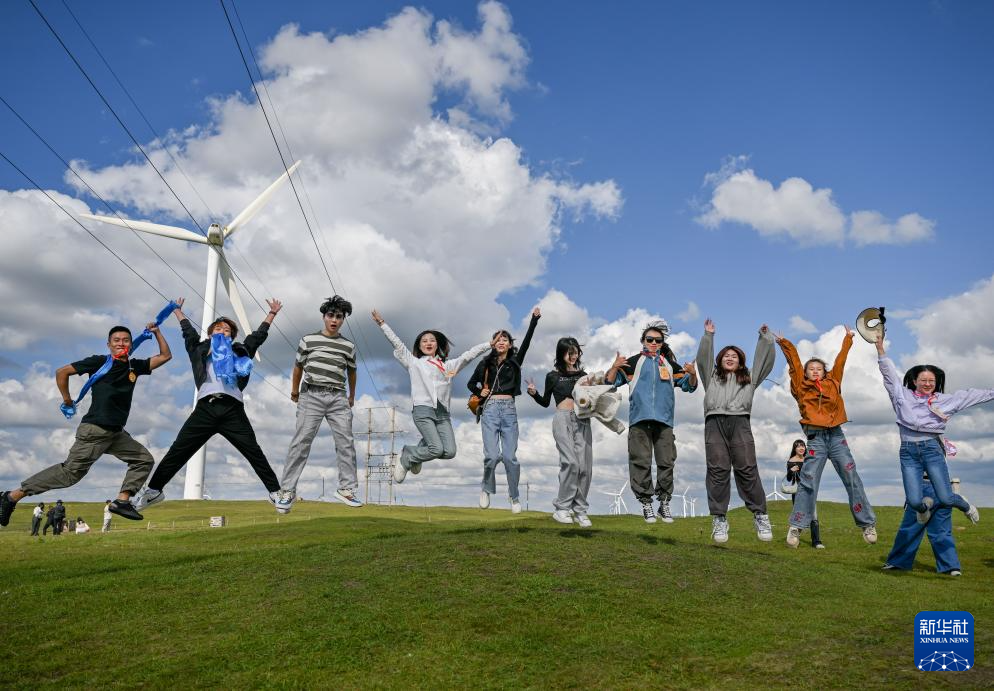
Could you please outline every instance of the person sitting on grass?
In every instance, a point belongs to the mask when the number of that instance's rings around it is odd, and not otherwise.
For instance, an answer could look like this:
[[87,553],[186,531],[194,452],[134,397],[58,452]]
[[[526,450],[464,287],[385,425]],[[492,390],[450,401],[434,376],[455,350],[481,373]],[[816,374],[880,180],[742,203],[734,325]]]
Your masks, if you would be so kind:
[[[928,522],[924,524],[918,520],[918,513],[911,505],[906,503],[903,519],[895,537],[894,544],[881,570],[911,570],[918,550],[924,535],[927,534],[935,559],[937,572],[955,577],[961,575],[961,567],[952,531],[952,512],[949,506],[940,506],[934,510]],[[922,476],[921,486],[924,497],[935,501],[937,498],[927,473]]]
[[147,485],[135,499],[135,507],[140,510],[164,500],[163,488],[198,450],[215,434],[223,436],[247,459],[268,492],[269,501],[275,506],[280,488],[278,480],[257,441],[255,433],[244,410],[243,393],[251,374],[251,359],[267,338],[269,328],[283,304],[277,299],[267,300],[270,311],[257,329],[246,337],[244,343],[234,341],[239,331],[234,321],[226,317],[218,317],[207,329],[208,339],[201,340],[199,333],[182,312],[183,298],[179,298],[173,314],[179,321],[198,393],[198,399],[194,410],[184,423],[172,445],[155,470]]
[[791,392],[798,404],[801,417],[800,423],[807,438],[808,456],[801,469],[800,480],[785,542],[790,548],[797,548],[802,529],[808,528],[813,518],[821,476],[826,462],[830,459],[847,492],[850,510],[856,523],[862,530],[864,541],[871,545],[877,542],[876,518],[865,491],[842,427],[848,420],[842,395],[842,385],[845,363],[853,341],[853,331],[845,326],[845,335],[832,369],[828,369],[824,359],[810,358],[802,367],[796,348],[789,340],[780,335],[775,339],[787,359]]
[[357,496],[358,483],[356,457],[352,425],[356,386],[356,346],[340,334],[340,330],[353,308],[351,302],[336,294],[319,307],[323,323],[323,330],[301,337],[291,378],[291,399],[297,406],[295,434],[290,444],[284,466],[280,494],[276,506],[278,513],[289,513],[296,496],[297,484],[307,462],[313,441],[320,429],[322,421],[327,420],[333,435],[338,471],[338,487],[333,496],[350,507],[361,507],[362,503]]
[[374,309],[371,316],[394,348],[393,355],[407,370],[410,378],[413,422],[423,437],[417,445],[405,445],[393,469],[393,480],[402,484],[408,472],[420,474],[422,463],[437,459],[450,459],[456,456],[456,444],[450,414],[452,379],[464,366],[496,345],[494,341],[481,343],[455,358],[448,360],[450,341],[443,333],[433,330],[424,330],[415,338],[413,352],[406,347],[389,326],[378,311]]
[[[94,355],[61,367],[56,371],[55,380],[66,409],[75,411],[75,402],[69,391],[69,377],[74,374],[89,374],[93,380],[90,406],[77,428],[75,440],[64,462],[49,467],[23,481],[19,488],[0,493],[0,526],[7,526],[18,501],[25,497],[72,486],[79,482],[102,455],[111,455],[129,464],[117,498],[112,504],[111,512],[131,520],[141,520],[142,516],[129,501],[141,489],[155,462],[149,451],[125,430],[138,377],[147,375],[171,360],[171,353],[167,342],[153,321],[146,327],[154,335],[159,347],[159,354],[147,359],[133,359],[129,357],[133,336],[126,326],[114,326],[108,333],[108,354]],[[52,525],[60,526],[64,514]],[[55,534],[60,534],[60,527],[55,527]]]
[[75,532],[77,534],[84,534],[90,532],[90,528],[81,516],[76,519]]
[[[970,407],[994,399],[994,389],[965,389],[948,394],[944,393],[945,373],[939,368],[932,365],[918,365],[908,370],[902,381],[893,362],[886,354],[882,334],[875,343],[878,354],[878,363],[888,395],[895,411],[901,440],[899,458],[907,505],[917,512],[919,523],[928,523],[932,511],[940,508],[953,507],[961,509],[975,525],[979,520],[979,511],[965,499],[952,491],[946,460],[947,445],[943,437],[947,422],[951,416]],[[934,497],[923,496],[921,481],[923,472],[930,477]]]

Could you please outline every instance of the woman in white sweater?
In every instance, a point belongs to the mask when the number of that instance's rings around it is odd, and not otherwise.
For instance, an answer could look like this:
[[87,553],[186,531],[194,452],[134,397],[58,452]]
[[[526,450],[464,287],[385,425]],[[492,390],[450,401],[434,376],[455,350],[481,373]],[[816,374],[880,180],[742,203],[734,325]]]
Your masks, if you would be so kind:
[[464,366],[490,349],[493,343],[480,343],[456,358],[448,359],[450,342],[443,333],[433,330],[422,331],[414,341],[413,351],[408,349],[387,324],[378,311],[374,309],[371,316],[394,348],[394,356],[408,371],[410,377],[413,421],[423,439],[416,445],[405,445],[393,474],[395,482],[402,483],[408,472],[419,474],[422,463],[439,458],[450,459],[456,455],[456,444],[450,416],[451,380]]

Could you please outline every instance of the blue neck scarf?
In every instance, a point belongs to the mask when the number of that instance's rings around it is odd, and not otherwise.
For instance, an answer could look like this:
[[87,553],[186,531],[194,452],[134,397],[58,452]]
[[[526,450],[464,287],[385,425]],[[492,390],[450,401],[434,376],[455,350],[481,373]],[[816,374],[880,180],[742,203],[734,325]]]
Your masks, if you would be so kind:
[[236,356],[233,352],[231,339],[223,334],[217,333],[211,336],[211,364],[215,378],[226,386],[232,387],[237,386],[237,377],[246,377],[252,372],[252,363],[251,358],[244,356]]

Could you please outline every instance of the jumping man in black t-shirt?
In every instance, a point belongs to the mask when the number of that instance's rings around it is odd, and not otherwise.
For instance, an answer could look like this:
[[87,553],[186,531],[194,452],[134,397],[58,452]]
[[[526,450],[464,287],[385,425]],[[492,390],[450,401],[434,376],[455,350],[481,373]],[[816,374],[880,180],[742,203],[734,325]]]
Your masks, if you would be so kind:
[[[22,498],[74,485],[82,479],[96,460],[103,454],[113,455],[129,465],[118,499],[110,504],[110,512],[132,520],[143,519],[130,502],[130,498],[142,487],[154,464],[153,458],[147,449],[129,435],[124,429],[130,410],[133,392],[138,376],[147,375],[170,360],[171,354],[168,344],[153,321],[147,327],[154,335],[159,347],[159,354],[148,359],[129,359],[132,337],[130,330],[123,326],[115,326],[109,331],[108,344],[112,365],[92,386],[90,407],[77,429],[76,439],[65,461],[45,469],[21,483],[20,488],[0,493],[0,526],[6,526],[17,503]],[[59,368],[56,372],[56,383],[66,405],[72,407],[73,401],[68,385],[70,374],[95,374],[107,361],[107,355],[94,355]]]

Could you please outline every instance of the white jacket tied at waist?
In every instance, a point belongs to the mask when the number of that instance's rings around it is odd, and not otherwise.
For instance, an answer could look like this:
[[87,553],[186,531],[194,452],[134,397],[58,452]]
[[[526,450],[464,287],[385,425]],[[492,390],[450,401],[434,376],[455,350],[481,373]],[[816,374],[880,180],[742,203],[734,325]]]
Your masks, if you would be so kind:
[[580,419],[597,419],[608,428],[618,434],[624,433],[626,427],[616,416],[621,404],[622,397],[615,386],[592,383],[601,382],[605,379],[602,373],[593,373],[579,380],[573,389],[574,409],[575,415]]

